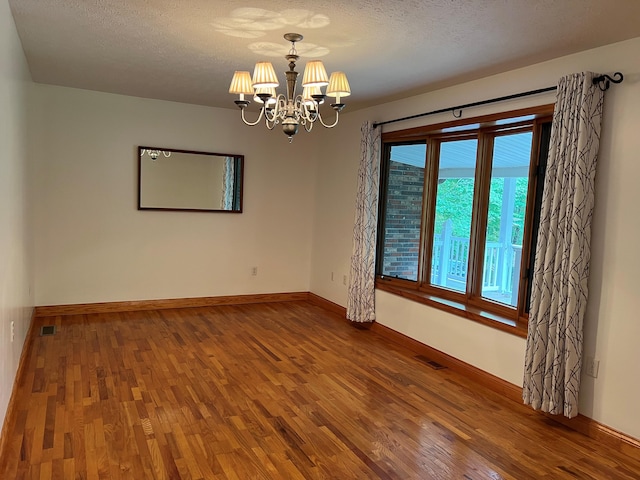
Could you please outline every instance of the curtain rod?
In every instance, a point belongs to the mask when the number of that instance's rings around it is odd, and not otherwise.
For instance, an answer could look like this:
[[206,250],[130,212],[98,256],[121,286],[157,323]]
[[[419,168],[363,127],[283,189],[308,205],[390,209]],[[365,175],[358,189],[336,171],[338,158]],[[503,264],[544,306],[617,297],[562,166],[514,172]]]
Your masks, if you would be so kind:
[[[451,111],[455,118],[460,118],[462,114],[461,110],[467,108],[504,101],[544,93],[556,90],[558,86],[553,86],[500,97],[446,108],[436,110],[395,119],[381,122],[375,122],[372,127],[376,128],[379,126],[417,118]],[[598,84],[599,88],[604,91],[608,89],[611,82],[618,84],[623,81],[623,74],[616,71],[613,78],[606,74],[594,77],[592,81],[594,85]],[[460,114],[456,115],[456,110],[460,110]]]

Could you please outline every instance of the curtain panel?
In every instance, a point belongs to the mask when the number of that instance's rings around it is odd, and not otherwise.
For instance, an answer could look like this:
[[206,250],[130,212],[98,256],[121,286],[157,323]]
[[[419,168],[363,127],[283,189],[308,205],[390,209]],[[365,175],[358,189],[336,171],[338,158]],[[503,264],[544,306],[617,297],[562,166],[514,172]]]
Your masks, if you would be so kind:
[[380,128],[374,128],[370,122],[364,122],[361,128],[361,150],[359,167],[355,218],[353,236],[353,248],[351,260],[350,277],[347,306],[347,319],[356,322],[373,322],[375,318],[375,265],[378,207],[381,136]]
[[223,183],[221,205],[222,210],[232,210],[233,208],[234,193],[235,185],[234,186],[235,173],[234,169],[235,161],[234,157],[225,157],[223,168]]
[[588,295],[587,284],[589,273],[591,222],[594,205],[594,185],[599,144],[604,92],[592,83],[593,73],[580,73],[566,76],[559,80],[543,192],[541,215],[535,255],[528,333],[526,346],[523,391],[523,401],[535,409],[554,414],[563,414],[570,418],[578,415],[578,398],[582,361],[583,321]]

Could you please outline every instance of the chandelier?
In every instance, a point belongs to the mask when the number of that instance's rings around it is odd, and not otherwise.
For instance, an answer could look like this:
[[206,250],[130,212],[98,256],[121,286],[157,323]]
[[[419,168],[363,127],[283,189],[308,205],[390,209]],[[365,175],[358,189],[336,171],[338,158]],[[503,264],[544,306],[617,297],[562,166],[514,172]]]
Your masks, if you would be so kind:
[[[283,38],[291,43],[291,48],[285,57],[289,63],[289,70],[285,72],[287,85],[287,95],[277,94],[276,89],[279,85],[273,65],[269,62],[256,62],[252,78],[248,71],[235,71],[228,93],[240,95],[235,103],[241,110],[242,121],[247,125],[252,126],[256,125],[264,118],[266,126],[271,131],[276,125],[281,124],[284,132],[291,143],[293,137],[298,131],[300,124],[308,133],[317,121],[327,128],[335,127],[339,119],[339,113],[345,107],[340,98],[350,95],[350,87],[345,74],[341,72],[333,72],[329,78],[321,60],[314,60],[307,63],[304,70],[302,85],[303,89],[302,94],[296,94],[296,86],[298,74],[295,69],[299,57],[296,50],[296,43],[303,39],[302,35],[295,33],[286,33]],[[325,96],[334,97],[336,102],[330,105],[336,111],[334,123],[325,123],[319,110],[320,104],[324,103]],[[254,100],[261,105],[257,119],[251,123],[245,117],[245,110],[251,102],[245,99],[245,95],[253,96]],[[326,86],[326,94],[323,94],[321,88]]]
[[160,154],[164,155],[164,157],[168,158],[171,156],[171,152],[163,151],[165,150],[149,149],[144,149],[144,148],[140,150],[140,157],[142,157],[146,152],[150,158],[154,161],[160,156]]

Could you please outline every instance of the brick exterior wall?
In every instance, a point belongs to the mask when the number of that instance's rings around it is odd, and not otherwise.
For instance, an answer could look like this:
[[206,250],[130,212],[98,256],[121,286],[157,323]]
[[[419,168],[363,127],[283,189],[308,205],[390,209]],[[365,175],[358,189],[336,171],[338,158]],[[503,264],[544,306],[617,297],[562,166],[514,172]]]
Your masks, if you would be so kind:
[[424,168],[391,161],[390,165],[387,190],[384,241],[383,275],[413,280],[417,280],[420,231],[422,208],[422,199],[424,179]]

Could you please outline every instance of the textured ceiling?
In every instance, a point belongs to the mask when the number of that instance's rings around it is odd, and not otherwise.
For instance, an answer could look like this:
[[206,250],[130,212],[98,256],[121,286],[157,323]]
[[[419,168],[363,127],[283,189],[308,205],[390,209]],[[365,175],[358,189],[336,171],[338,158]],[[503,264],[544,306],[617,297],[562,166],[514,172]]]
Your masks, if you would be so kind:
[[271,60],[278,72],[286,71],[284,55],[290,46],[281,36],[288,32],[299,32],[306,38],[298,46],[300,72],[308,59],[321,58],[329,71],[341,70],[347,73],[353,94],[345,100],[352,108],[406,96],[500,72],[606,44],[640,36],[640,0],[337,0],[251,2],[232,0],[9,0],[34,82],[211,106],[234,108],[233,97],[227,93],[234,70],[251,70],[257,60]]

